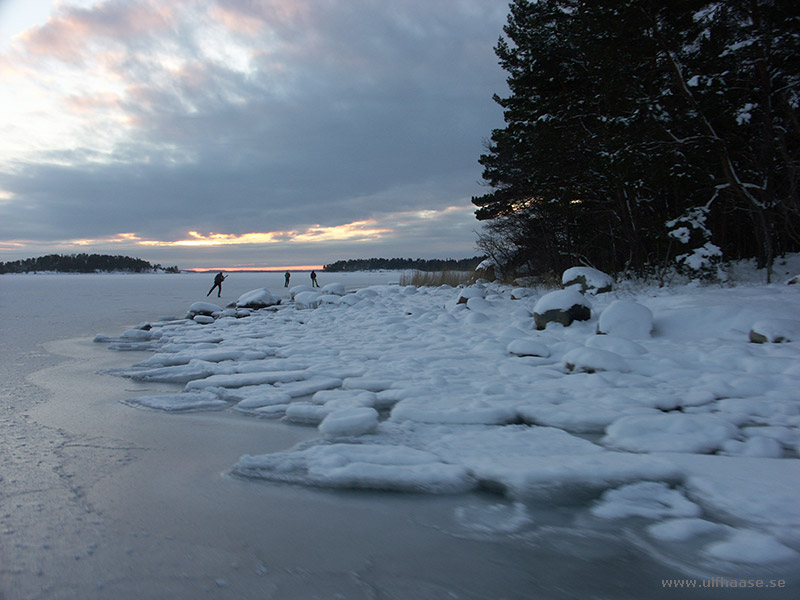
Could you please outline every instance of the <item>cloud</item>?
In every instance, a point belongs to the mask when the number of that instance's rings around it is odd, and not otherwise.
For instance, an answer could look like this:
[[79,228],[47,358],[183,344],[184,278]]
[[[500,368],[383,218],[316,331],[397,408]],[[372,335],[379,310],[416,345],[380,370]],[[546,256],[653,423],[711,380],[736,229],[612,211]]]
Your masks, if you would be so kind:
[[[411,221],[419,231],[392,218],[428,209],[442,216],[459,202],[467,212],[471,195],[479,193],[481,143],[501,121],[501,113],[490,99],[505,84],[492,50],[505,19],[505,5],[481,1],[408,0],[403,2],[282,0],[175,1],[111,0],[89,9],[63,8],[47,23],[19,37],[10,51],[0,58],[0,86],[14,78],[19,94],[13,100],[0,100],[0,113],[8,132],[0,144],[0,240],[110,239],[122,230],[149,240],[180,240],[192,230],[236,240],[254,232],[338,231],[352,223],[370,223],[394,233],[379,239],[401,251],[400,231],[412,250],[435,252],[441,245],[437,238],[421,239],[422,221]],[[308,245],[341,244],[342,251],[354,249],[353,240],[319,237],[304,240]],[[469,252],[474,238],[459,216],[459,245]],[[250,244],[231,244],[231,250],[243,251]]]

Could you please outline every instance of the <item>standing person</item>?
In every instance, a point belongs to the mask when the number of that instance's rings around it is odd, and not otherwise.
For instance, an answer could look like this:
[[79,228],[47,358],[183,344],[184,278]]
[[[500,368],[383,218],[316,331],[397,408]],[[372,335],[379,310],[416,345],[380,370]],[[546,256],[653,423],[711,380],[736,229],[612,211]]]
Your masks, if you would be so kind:
[[317,281],[317,276],[315,271],[311,271],[310,277],[312,282],[312,287],[320,287]]
[[213,292],[215,288],[218,288],[218,297],[221,297],[222,282],[228,277],[222,274],[224,273],[220,272],[214,277],[214,284],[209,292],[208,291],[207,297]]
[[285,287],[289,288],[289,284],[291,275],[289,271],[286,271],[285,276]]

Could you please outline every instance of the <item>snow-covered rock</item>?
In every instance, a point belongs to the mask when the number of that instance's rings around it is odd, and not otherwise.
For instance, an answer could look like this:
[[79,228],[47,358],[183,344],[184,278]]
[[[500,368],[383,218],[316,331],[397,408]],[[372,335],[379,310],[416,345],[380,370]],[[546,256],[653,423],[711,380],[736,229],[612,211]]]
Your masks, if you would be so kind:
[[779,343],[796,341],[800,341],[800,321],[789,319],[761,319],[754,324],[749,333],[749,338],[752,343]]
[[535,290],[529,288],[519,287],[511,290],[511,299],[521,299],[529,297],[535,295]]
[[613,284],[613,278],[605,273],[596,269],[589,267],[573,267],[565,271],[562,275],[562,284],[565,289],[574,285],[580,285],[583,293],[597,294],[611,291]]
[[579,372],[592,373],[600,371],[618,371],[624,373],[631,371],[630,367],[623,357],[613,352],[596,348],[582,347],[568,351],[562,358],[562,362],[566,369],[572,372]]
[[491,309],[491,304],[483,297],[472,297],[467,300],[466,305],[468,309],[476,311],[485,311]]
[[321,302],[322,294],[314,291],[301,291],[294,296],[294,302],[296,307],[302,309],[313,309],[318,307]]
[[190,306],[184,319],[192,319],[197,315],[214,316],[220,314],[223,309],[219,306],[215,304],[207,302],[195,302]]
[[335,282],[334,283],[330,283],[322,287],[319,291],[324,294],[334,295],[339,296],[345,296],[346,292],[343,284]]
[[548,323],[555,322],[568,327],[574,320],[589,320],[591,316],[591,304],[582,294],[573,289],[552,291],[541,297],[534,306],[534,318],[536,325],[539,330],[545,329]]
[[614,335],[619,337],[631,339],[641,339],[649,337],[653,328],[653,316],[651,311],[646,307],[636,302],[629,300],[615,300],[601,313],[598,322],[597,333]]
[[257,309],[272,306],[279,304],[280,300],[265,288],[259,288],[246,293],[242,295],[236,300],[235,305],[238,308],[246,308]]
[[458,304],[465,304],[472,298],[484,298],[486,293],[484,288],[476,285],[472,286],[466,287],[459,291],[456,302]]
[[508,353],[518,356],[533,356],[546,358],[550,356],[550,350],[545,344],[531,339],[517,339],[510,342],[506,348]]
[[300,293],[305,292],[316,292],[320,289],[307,285],[303,284],[301,285],[294,286],[289,289],[289,294],[291,299],[294,300],[295,296]]
[[611,335],[602,334],[593,336],[587,339],[585,343],[585,347],[595,348],[612,352],[627,357],[636,357],[646,353],[647,351],[644,347],[637,343],[629,340]]

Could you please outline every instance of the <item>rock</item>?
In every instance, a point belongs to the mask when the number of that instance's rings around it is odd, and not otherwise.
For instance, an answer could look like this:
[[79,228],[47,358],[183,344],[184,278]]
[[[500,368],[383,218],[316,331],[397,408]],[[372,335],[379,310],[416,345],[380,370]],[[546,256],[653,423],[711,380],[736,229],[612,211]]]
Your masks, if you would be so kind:
[[579,372],[592,373],[600,371],[607,371],[630,372],[630,367],[623,357],[615,353],[610,351],[587,347],[582,347],[571,350],[564,355],[562,362],[567,369],[572,372]]
[[482,298],[485,296],[485,292],[483,288],[475,286],[472,286],[464,288],[460,291],[456,304],[466,304],[471,298],[475,298],[477,297]]
[[613,280],[610,276],[596,269],[589,267],[573,267],[565,271],[562,276],[562,284],[565,289],[573,285],[581,285],[581,289],[583,293],[589,293],[593,294],[609,292],[612,288]]
[[473,310],[486,310],[491,309],[491,305],[485,298],[481,297],[472,297],[467,301],[466,305],[468,309]]
[[518,356],[533,356],[546,358],[550,356],[550,351],[546,345],[540,342],[534,340],[524,339],[517,339],[510,342],[507,347],[507,351],[511,354]]
[[520,287],[512,289],[511,294],[511,299],[522,299],[534,295],[535,291],[529,288]]
[[280,300],[273,295],[265,288],[260,288],[246,293],[240,296],[235,303],[235,307],[240,308],[247,308],[256,309],[263,308],[279,304]]
[[793,285],[800,284],[800,275],[796,275],[788,280],[786,283],[788,285]]
[[343,284],[339,283],[330,283],[321,288],[321,293],[331,295],[344,296],[346,292]]
[[192,319],[197,315],[214,316],[221,313],[223,309],[219,306],[208,302],[195,302],[190,306],[186,315],[184,318],[188,319]]
[[322,294],[312,291],[302,291],[294,296],[294,300],[296,308],[309,309],[317,308],[321,302]]
[[605,334],[601,334],[590,337],[586,340],[585,345],[587,347],[610,351],[623,356],[632,357],[636,357],[644,354],[648,351],[644,347],[630,340],[623,338]]
[[764,319],[756,322],[752,327],[749,333],[749,338],[752,343],[779,343],[796,341],[800,341],[800,321],[789,319]]
[[298,285],[292,287],[289,291],[290,297],[293,301],[297,294],[304,292],[316,292],[318,289],[308,285]]
[[565,326],[569,326],[574,320],[589,320],[591,316],[591,304],[582,294],[573,289],[569,289],[551,292],[543,296],[537,302],[534,307],[534,319],[538,330],[545,329],[546,325],[551,322],[560,323]]
[[647,307],[633,301],[625,300],[615,300],[600,315],[597,328],[597,334],[608,334],[628,339],[637,339],[649,337],[653,327],[653,314]]

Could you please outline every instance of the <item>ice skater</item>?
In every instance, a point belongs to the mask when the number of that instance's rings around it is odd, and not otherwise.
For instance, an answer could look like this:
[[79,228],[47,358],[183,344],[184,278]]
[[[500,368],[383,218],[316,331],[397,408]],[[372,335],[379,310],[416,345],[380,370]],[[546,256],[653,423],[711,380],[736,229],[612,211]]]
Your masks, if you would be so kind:
[[222,283],[227,277],[221,271],[214,277],[214,284],[207,294],[207,298],[214,290],[214,289],[218,288],[218,297],[221,297]]
[[289,286],[290,279],[291,275],[289,271],[287,271],[284,276],[285,276],[285,287],[288,288]]
[[311,271],[310,277],[312,282],[312,287],[320,287],[317,281],[317,276],[315,271]]

